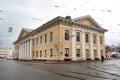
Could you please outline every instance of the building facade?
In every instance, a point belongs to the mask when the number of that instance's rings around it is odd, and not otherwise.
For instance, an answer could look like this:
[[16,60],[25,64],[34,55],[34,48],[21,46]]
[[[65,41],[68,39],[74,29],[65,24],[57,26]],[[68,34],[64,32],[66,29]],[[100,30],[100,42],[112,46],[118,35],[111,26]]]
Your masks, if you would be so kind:
[[5,59],[9,58],[7,57],[12,57],[12,49],[10,48],[0,48],[0,58]]
[[[85,16],[73,19],[72,20],[70,16],[68,16],[65,18],[61,17],[57,17],[44,24],[38,28],[32,31],[27,35],[26,35],[24,39],[20,40],[18,37],[17,44],[19,44],[19,60],[21,55],[21,54],[26,55],[27,52],[28,55],[32,55],[30,59],[35,60],[86,60],[91,59],[89,60],[101,59],[101,55],[105,56],[105,41],[104,34],[107,30],[102,28],[91,16],[87,15],[88,16]],[[31,48],[33,49],[27,49],[26,46],[27,48],[27,44],[21,47],[20,46],[21,42],[25,42],[24,41],[27,43],[25,40],[31,40]],[[25,57],[24,59],[29,59]],[[25,47],[26,49],[24,50]],[[26,52],[25,54],[24,51]],[[22,32],[21,34],[23,34]]]

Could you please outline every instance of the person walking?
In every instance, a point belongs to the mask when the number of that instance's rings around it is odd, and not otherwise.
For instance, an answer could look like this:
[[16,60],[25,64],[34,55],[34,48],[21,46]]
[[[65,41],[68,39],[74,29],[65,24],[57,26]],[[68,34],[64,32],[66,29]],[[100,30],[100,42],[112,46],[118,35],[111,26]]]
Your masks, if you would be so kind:
[[101,56],[102,62],[103,64],[104,61],[104,56],[103,55]]

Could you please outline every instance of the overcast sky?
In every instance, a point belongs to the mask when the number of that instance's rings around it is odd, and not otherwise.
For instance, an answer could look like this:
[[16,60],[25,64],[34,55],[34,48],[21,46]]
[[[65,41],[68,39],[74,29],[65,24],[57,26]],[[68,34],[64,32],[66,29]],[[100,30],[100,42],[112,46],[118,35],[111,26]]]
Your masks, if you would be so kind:
[[[110,30],[109,31],[105,33],[106,43],[107,44],[111,45],[114,44],[120,44],[120,0],[0,0],[0,45],[6,47],[10,47],[14,46],[12,44],[18,37],[22,28],[29,28],[34,29],[38,27],[44,23],[58,16],[60,16],[64,17],[69,15],[70,16],[73,18],[74,18],[86,15],[91,15],[101,26],[102,27],[108,30]],[[8,32],[9,27],[13,27],[13,32],[11,33]]]

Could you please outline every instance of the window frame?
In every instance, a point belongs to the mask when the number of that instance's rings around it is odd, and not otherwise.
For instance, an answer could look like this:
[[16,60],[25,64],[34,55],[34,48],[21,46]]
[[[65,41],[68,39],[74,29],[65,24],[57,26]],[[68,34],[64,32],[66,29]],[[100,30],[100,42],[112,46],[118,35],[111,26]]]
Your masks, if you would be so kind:
[[65,37],[65,40],[69,40],[69,30],[65,30],[65,35],[64,33]]
[[80,42],[80,32],[76,32],[76,41],[79,42]]
[[89,34],[87,34],[89,33],[85,34],[85,39],[86,43],[89,43]]
[[50,42],[54,41],[53,40],[53,32],[50,32]]
[[76,49],[77,54],[75,55],[78,57],[80,57],[80,49]]

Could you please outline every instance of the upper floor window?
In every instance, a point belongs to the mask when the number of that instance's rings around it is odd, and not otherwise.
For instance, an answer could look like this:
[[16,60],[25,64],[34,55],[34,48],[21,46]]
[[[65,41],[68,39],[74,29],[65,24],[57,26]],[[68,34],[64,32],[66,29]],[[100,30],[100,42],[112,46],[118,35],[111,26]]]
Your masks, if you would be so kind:
[[100,44],[102,44],[102,37],[100,37]]
[[38,45],[38,38],[36,38],[36,45]]
[[76,37],[77,42],[80,42],[80,32],[77,32]]
[[35,39],[33,39],[33,46],[35,46]]
[[42,36],[40,36],[40,44],[42,44]]
[[69,40],[69,30],[65,30],[65,40]]
[[53,32],[50,32],[50,42],[54,41],[53,40]]
[[85,35],[86,39],[86,43],[89,43],[89,35],[87,34]]
[[93,38],[93,43],[96,44],[96,35],[94,35]]
[[45,43],[47,43],[47,34],[45,34]]

